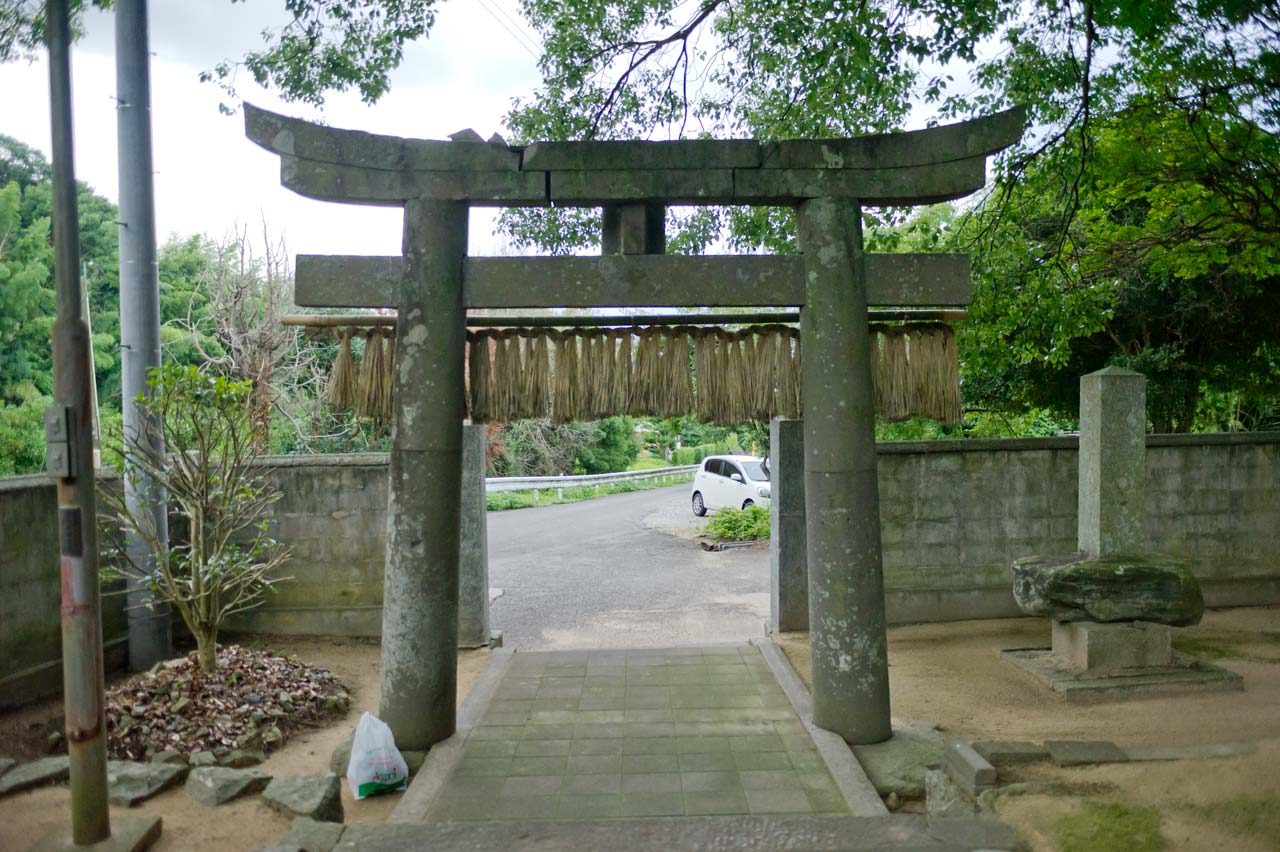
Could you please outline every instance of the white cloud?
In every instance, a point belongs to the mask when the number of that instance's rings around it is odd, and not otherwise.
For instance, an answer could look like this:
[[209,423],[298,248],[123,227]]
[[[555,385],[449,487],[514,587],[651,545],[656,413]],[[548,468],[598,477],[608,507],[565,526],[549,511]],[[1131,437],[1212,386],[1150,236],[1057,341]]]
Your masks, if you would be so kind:
[[[197,74],[221,59],[238,57],[261,43],[260,31],[285,21],[282,0],[241,3],[189,0],[151,3],[153,130],[157,215],[161,241],[169,233],[223,236],[236,221],[256,225],[264,217],[272,230],[283,233],[291,252],[323,254],[399,254],[402,227],[398,210],[322,203],[301,198],[279,186],[278,159],[244,138],[242,116],[221,116],[217,106],[228,99],[216,85],[199,83]],[[354,93],[330,97],[322,118],[330,125],[405,136],[440,138],[468,126],[486,136],[500,131],[512,97],[528,94],[539,79],[534,57],[476,0],[443,2],[430,38],[408,47],[402,67],[393,74],[391,91],[375,106],[365,106]],[[113,201],[118,198],[116,153],[114,36],[111,14],[96,13],[87,20],[87,35],[73,50],[77,177]],[[5,92],[0,131],[48,153],[50,148],[47,66],[42,62],[0,65],[0,91]],[[241,75],[237,83],[239,96],[267,109],[314,119],[319,114],[298,104],[285,104]],[[493,211],[475,210],[472,219],[471,252],[480,254],[497,252],[500,241],[492,235]],[[502,6],[515,17],[515,0],[484,0]]]

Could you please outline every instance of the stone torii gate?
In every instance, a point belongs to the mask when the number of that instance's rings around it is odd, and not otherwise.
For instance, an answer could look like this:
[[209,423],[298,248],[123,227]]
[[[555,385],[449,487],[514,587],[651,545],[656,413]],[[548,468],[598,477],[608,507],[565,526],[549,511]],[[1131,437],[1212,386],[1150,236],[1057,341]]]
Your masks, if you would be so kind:
[[[867,306],[964,306],[970,297],[968,256],[864,254],[860,222],[862,205],[917,205],[959,198],[984,186],[985,158],[1020,139],[1025,118],[1021,109],[920,131],[831,140],[615,142],[541,142],[518,148],[465,131],[449,141],[409,139],[327,128],[245,105],[246,131],[251,140],[280,156],[282,184],[309,199],[404,208],[403,256],[387,258],[298,256],[295,300],[301,306],[397,308],[395,378],[379,710],[402,748],[422,749],[453,734],[455,723],[459,540],[466,310],[476,308],[799,307],[801,315],[805,493],[814,722],[856,744],[882,741],[891,731]],[[603,257],[466,257],[469,206],[603,207]],[[664,216],[668,205],[787,205],[797,210],[800,256],[667,256]]]

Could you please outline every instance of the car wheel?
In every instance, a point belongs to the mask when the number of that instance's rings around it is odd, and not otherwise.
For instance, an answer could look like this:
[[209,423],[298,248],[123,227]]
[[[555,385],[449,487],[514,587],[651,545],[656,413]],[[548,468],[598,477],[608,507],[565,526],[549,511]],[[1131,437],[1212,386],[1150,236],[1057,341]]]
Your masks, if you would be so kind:
[[700,492],[695,492],[692,496],[692,510],[695,515],[701,517],[706,515],[707,511],[703,498]]
[[750,499],[744,501],[742,508],[744,510],[754,505],[754,501]]

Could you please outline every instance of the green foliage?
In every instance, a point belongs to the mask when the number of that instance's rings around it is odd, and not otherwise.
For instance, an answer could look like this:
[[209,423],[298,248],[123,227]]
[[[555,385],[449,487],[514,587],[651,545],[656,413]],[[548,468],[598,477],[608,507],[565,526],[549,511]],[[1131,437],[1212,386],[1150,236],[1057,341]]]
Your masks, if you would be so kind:
[[1078,812],[1060,818],[1055,824],[1056,848],[1062,852],[1161,852],[1166,846],[1160,830],[1160,814],[1153,808],[1125,804],[1085,801]]
[[47,397],[35,396],[16,405],[7,403],[0,407],[0,476],[33,473],[43,470],[45,461],[45,449],[43,412],[53,401]]
[[770,536],[770,510],[755,504],[742,509],[723,508],[715,512],[708,521],[706,528],[719,541],[744,541],[767,540]]
[[727,442],[680,447],[673,450],[671,464],[675,466],[685,466],[699,463],[709,456],[730,454],[731,450]]
[[156,458],[149,450],[151,435],[131,437],[121,449],[110,442],[105,448],[107,456],[128,480],[150,481],[165,495],[172,514],[186,533],[167,542],[160,537],[149,499],[130,506],[122,493],[108,488],[102,497],[112,511],[103,526],[109,536],[119,529],[143,542],[155,564],[154,573],[134,562],[127,548],[116,546],[118,561],[107,563],[102,572],[106,581],[126,576],[142,581],[155,598],[172,604],[196,639],[202,668],[207,672],[214,670],[217,632],[227,616],[258,606],[281,578],[273,574],[289,555],[270,536],[268,510],[281,495],[267,484],[265,469],[255,464],[253,429],[249,411],[252,384],[203,373],[193,366],[171,365],[151,371],[146,392],[138,396],[138,408],[145,419],[160,424],[165,456]]
[[627,416],[614,416],[595,422],[590,442],[577,447],[576,466],[588,474],[605,473],[627,470],[639,454],[639,447],[635,439],[635,420]]
[[285,100],[295,100],[322,106],[327,92],[357,89],[365,103],[373,104],[390,89],[389,75],[403,60],[403,45],[426,35],[434,21],[436,0],[284,0],[292,21],[280,30],[264,32],[267,47],[249,52],[241,62],[225,61],[199,75],[202,81],[217,80],[232,97],[236,96],[233,82],[236,70],[243,65],[260,87],[277,89]]

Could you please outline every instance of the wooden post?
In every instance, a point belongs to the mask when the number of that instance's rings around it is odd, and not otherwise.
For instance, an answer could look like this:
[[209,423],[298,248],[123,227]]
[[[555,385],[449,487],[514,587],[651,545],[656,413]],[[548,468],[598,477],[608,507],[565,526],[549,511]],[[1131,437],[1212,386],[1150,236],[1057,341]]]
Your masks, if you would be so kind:
[[395,382],[381,660],[380,711],[401,749],[424,749],[453,734],[456,721],[456,701],[461,495],[465,325],[461,274],[467,246],[468,209],[464,203],[414,200],[406,203],[404,234],[405,269],[397,318]]
[[803,362],[805,496],[814,722],[855,744],[880,742],[891,735],[883,580],[866,282],[858,203],[815,198],[798,206],[798,233],[805,266],[805,304],[800,316]]

